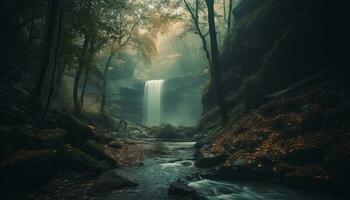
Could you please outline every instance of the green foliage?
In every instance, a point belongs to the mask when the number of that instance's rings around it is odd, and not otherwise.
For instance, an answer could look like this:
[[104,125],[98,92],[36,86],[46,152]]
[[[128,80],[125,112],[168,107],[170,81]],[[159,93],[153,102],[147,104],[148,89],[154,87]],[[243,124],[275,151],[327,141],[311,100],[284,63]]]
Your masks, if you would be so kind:
[[[181,19],[178,10],[181,2],[169,0],[62,0],[58,2],[63,2],[62,13],[56,12],[52,25],[53,39],[47,42],[48,17],[51,11],[54,0],[5,0],[0,2],[0,24],[2,28],[0,35],[0,45],[9,49],[0,48],[0,57],[1,63],[10,62],[22,66],[26,66],[31,78],[35,80],[38,72],[43,68],[47,69],[45,76],[42,99],[46,99],[52,88],[55,90],[54,99],[62,99],[72,83],[70,79],[77,76],[80,67],[81,77],[77,87],[81,90],[85,75],[88,74],[88,87],[100,88],[105,77],[103,68],[106,60],[111,51],[116,55],[111,62],[114,67],[120,67],[116,61],[128,56],[139,55],[138,58],[144,58],[144,63],[150,63],[157,54],[157,47],[156,42],[159,35],[168,31],[170,24]],[[44,51],[49,52],[48,64],[41,65]],[[86,53],[83,53],[84,42],[87,37],[88,41]],[[131,69],[123,69],[124,72],[130,74]],[[34,85],[30,85],[28,91],[31,91]],[[51,82],[57,85],[50,87]],[[124,68],[129,66],[124,64]],[[58,103],[53,101],[53,105]],[[64,85],[67,89],[63,90]],[[55,65],[57,69],[53,70]]]

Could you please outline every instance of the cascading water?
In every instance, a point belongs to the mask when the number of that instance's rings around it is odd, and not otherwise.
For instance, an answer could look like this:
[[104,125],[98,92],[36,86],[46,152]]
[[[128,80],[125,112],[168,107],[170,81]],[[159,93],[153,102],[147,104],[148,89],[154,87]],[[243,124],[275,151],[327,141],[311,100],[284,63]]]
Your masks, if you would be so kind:
[[161,115],[162,97],[162,93],[164,80],[148,80],[150,81],[146,81],[144,89],[144,109],[143,120],[145,125],[150,126],[155,126],[160,124],[161,122]]

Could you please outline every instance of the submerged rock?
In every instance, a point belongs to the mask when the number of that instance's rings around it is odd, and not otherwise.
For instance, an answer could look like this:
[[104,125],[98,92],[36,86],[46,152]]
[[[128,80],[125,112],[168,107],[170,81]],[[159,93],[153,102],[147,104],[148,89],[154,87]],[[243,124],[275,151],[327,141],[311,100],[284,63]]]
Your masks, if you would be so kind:
[[193,164],[190,162],[187,161],[180,163],[184,166],[191,166]]
[[205,199],[199,195],[196,191],[196,190],[186,184],[182,181],[181,182],[180,180],[170,184],[168,191],[168,195],[176,197],[176,199]]
[[109,171],[99,177],[96,181],[88,191],[89,194],[93,196],[104,196],[111,192],[112,192],[118,189],[129,187],[134,187],[138,186],[138,184],[120,175],[113,171]]

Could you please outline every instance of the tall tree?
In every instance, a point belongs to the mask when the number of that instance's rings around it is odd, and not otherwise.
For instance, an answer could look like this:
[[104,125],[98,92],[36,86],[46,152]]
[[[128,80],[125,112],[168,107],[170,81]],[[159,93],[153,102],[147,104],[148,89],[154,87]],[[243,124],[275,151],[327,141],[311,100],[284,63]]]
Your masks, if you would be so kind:
[[[120,55],[123,50],[123,49],[131,40],[135,33],[135,31],[140,23],[143,17],[143,15],[136,14],[136,17],[134,11],[132,11],[129,14],[127,9],[119,13],[118,13],[118,14],[116,22],[116,30],[115,34],[116,34],[110,41],[109,46],[110,44],[109,50],[110,48],[109,56],[106,64],[104,70],[103,86],[101,95],[102,95],[101,99],[100,112],[103,113],[105,112],[105,108],[107,95],[107,90],[108,70],[112,61],[116,54]],[[134,19],[131,22],[130,19]]]
[[220,113],[222,122],[224,124],[226,124],[228,120],[227,107],[226,109],[225,97],[223,91],[221,76],[221,70],[218,45],[217,38],[215,23],[215,17],[214,0],[205,0],[207,5],[208,15],[209,30],[211,45],[211,60],[212,58],[211,68],[212,80],[215,88],[217,101],[219,108]]
[[232,14],[233,4],[233,0],[229,0],[229,8],[227,20],[227,34],[229,34],[231,29],[232,19]]
[[107,81],[108,75],[107,77],[108,70],[111,64],[112,60],[114,57],[116,53],[113,49],[110,52],[107,62],[104,69],[104,72],[103,77],[104,75],[103,82],[102,91],[101,95],[102,95],[100,108],[100,112],[103,113],[105,112],[106,99],[107,85]]
[[54,36],[58,14],[60,0],[52,0],[48,17],[46,24],[47,24],[47,30],[43,58],[39,68],[40,70],[38,78],[34,89],[32,93],[32,103],[34,107],[35,108],[39,108],[40,110],[41,104],[41,99],[43,87],[45,79],[45,77],[49,68],[49,65],[51,57],[54,40]]
[[207,43],[206,38],[209,32],[205,33],[203,32],[201,27],[200,26],[200,18],[199,14],[200,10],[200,1],[198,0],[195,1],[195,7],[194,9],[192,8],[187,0],[183,0],[187,10],[190,14],[192,21],[193,24],[196,30],[195,32],[200,38],[202,42],[202,46],[203,50],[204,51],[209,63],[211,63],[211,59],[210,54]]
[[60,0],[60,6],[58,27],[56,44],[54,54],[53,71],[51,75],[51,79],[49,85],[49,90],[47,99],[46,104],[44,110],[43,116],[44,116],[46,111],[50,105],[52,96],[54,92],[55,88],[55,86],[56,80],[55,82],[57,67],[58,69],[58,55],[60,47],[61,37],[62,30],[63,16],[64,0]]
[[[73,94],[74,108],[76,113],[80,113],[81,110],[83,106],[85,91],[90,72],[92,67],[93,67],[92,63],[97,53],[107,41],[105,38],[99,38],[99,41],[97,41],[96,36],[89,36],[85,38],[82,52],[77,71],[75,77],[75,79],[73,89]],[[85,70],[85,79],[84,79],[80,95],[79,94],[79,89],[80,81],[84,68]]]
[[89,36],[86,35],[84,40],[83,45],[79,59],[79,63],[78,66],[74,80],[73,91],[73,98],[74,108],[76,113],[80,113],[79,93],[79,86],[80,78],[83,72],[84,67],[86,60],[86,56],[88,49],[90,41],[90,40]]

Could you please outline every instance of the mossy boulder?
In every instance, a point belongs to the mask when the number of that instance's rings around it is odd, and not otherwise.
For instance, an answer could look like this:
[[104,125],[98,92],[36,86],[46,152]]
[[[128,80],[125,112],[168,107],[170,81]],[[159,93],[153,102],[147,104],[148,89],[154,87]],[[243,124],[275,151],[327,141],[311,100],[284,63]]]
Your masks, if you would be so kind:
[[158,138],[165,139],[182,139],[186,137],[183,133],[184,129],[178,128],[173,126],[169,124],[165,124],[167,125],[162,125],[157,127],[153,127],[150,132],[150,136],[151,135]]
[[58,151],[50,149],[45,149],[41,150],[28,150],[15,152],[7,159],[0,165],[0,172],[1,192],[12,192],[31,188],[40,185],[47,181],[54,176],[58,169],[57,166],[58,155]]
[[102,144],[107,144],[113,140],[113,138],[112,137],[107,135],[103,133],[98,131],[94,131],[94,135],[99,139],[95,140],[96,141]]
[[66,131],[62,129],[43,129],[36,135],[43,141],[43,145],[46,147],[53,148],[60,148],[65,144],[67,143],[68,139],[68,135]]
[[99,177],[96,181],[88,191],[89,194],[93,196],[104,196],[111,192],[115,191],[115,190],[124,188],[129,187],[134,187],[138,186],[138,184],[120,175],[113,171],[109,171]]
[[177,181],[173,183],[171,183],[168,189],[168,195],[172,196],[176,199],[192,199],[196,200],[205,199],[198,194],[196,190],[189,186],[184,182],[180,180]]
[[60,168],[64,170],[70,170],[82,172],[92,172],[97,174],[102,172],[108,169],[108,165],[104,162],[98,161],[89,155],[76,148],[69,145],[65,145],[62,149],[61,151],[60,158]]
[[76,145],[80,145],[84,143],[87,139],[92,139],[98,141],[99,139],[94,133],[92,129],[92,128],[85,124],[76,117],[73,115],[66,115],[59,119],[58,123],[61,128],[66,130],[68,134],[68,139],[71,144]]
[[270,181],[274,179],[275,178],[273,172],[272,163],[264,162],[252,162],[248,160],[237,160],[235,161],[225,165],[221,165],[212,170],[213,174],[207,176],[210,178],[225,180],[248,181]]
[[196,155],[196,166],[202,168],[209,168],[217,166],[225,162],[229,155],[225,152],[224,151],[216,154],[208,154],[201,152],[203,151],[198,151]]
[[85,141],[89,139],[101,143],[106,144],[112,140],[112,138],[102,133],[97,131],[92,127],[85,123],[77,117],[73,115],[65,115],[58,120],[59,125],[61,128],[66,130],[68,134],[68,141],[72,144],[77,146],[82,145]]
[[123,148],[122,144],[118,141],[114,140],[115,141],[111,141],[107,146],[111,148],[118,149],[122,149]]
[[43,148],[43,144],[42,140],[38,137],[29,133],[23,129],[14,127],[1,127],[0,130],[0,135],[1,143],[5,144],[13,149],[25,149],[30,150]]
[[115,166],[117,164],[116,160],[115,160],[104,151],[102,145],[99,144],[92,140],[87,140],[81,147],[82,150],[86,153],[93,157],[95,159],[100,161],[104,161],[111,165]]
[[[317,176],[319,175],[316,176],[311,173],[291,172],[292,173],[288,173],[281,177],[280,182],[285,185],[292,187],[304,189],[316,190],[320,191],[322,190],[324,191],[335,188],[332,182],[329,178],[330,177]],[[336,188],[339,189],[341,188]]]
[[284,162],[288,164],[303,166],[305,165],[309,165],[322,162],[325,158],[327,150],[328,149],[323,146],[317,146],[313,147],[308,147],[295,150],[289,153],[284,156],[283,161]]

